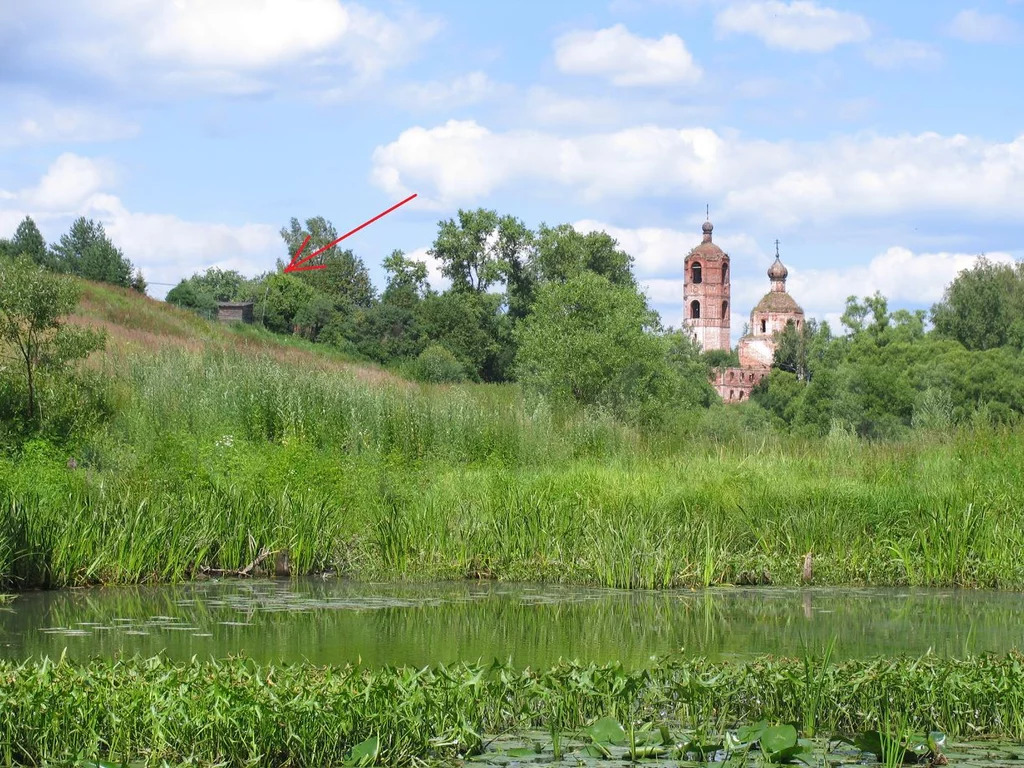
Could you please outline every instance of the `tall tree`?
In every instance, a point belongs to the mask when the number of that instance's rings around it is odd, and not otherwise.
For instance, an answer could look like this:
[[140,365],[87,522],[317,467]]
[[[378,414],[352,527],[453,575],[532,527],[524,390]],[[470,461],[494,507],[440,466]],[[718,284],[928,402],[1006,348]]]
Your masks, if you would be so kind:
[[613,284],[633,286],[635,282],[632,271],[633,258],[618,247],[617,241],[605,232],[594,231],[582,234],[569,224],[563,224],[555,227],[541,226],[538,230],[534,260],[534,268],[537,279],[542,282],[554,281],[563,282],[587,271],[603,276]]
[[80,217],[72,223],[68,232],[63,235],[53,249],[56,265],[59,270],[73,274],[92,280],[128,287],[131,281],[133,267],[131,263],[108,237],[102,223]]
[[13,256],[23,255],[28,257],[35,263],[48,268],[55,268],[55,262],[40,231],[31,217],[26,216],[18,226],[10,243],[10,251]]
[[25,413],[28,421],[34,421],[38,414],[37,380],[40,370],[59,371],[72,362],[103,346],[104,336],[99,332],[67,325],[63,319],[77,306],[80,295],[80,288],[70,279],[45,270],[24,257],[0,260],[0,339],[11,351],[7,356],[17,361],[26,375],[27,399]]
[[932,307],[931,314],[936,333],[944,337],[957,340],[970,350],[985,350],[1012,343],[1019,347],[1024,337],[1024,265],[999,264],[982,257],[972,269],[961,272],[946,289],[942,300]]
[[[672,368],[668,347],[673,341],[658,334],[657,317],[648,307],[643,296],[634,287],[614,285],[604,276],[587,271],[564,282],[550,282],[539,287],[533,312],[519,325],[516,335],[519,346],[516,361],[517,376],[524,385],[561,404],[597,405],[607,407],[622,418],[644,421],[656,418],[667,409],[679,405],[679,369]],[[679,362],[689,359],[686,352],[675,339]],[[707,368],[701,366],[705,380]]]
[[[304,256],[314,253],[322,248],[327,248],[307,265],[324,265],[324,269],[298,272],[295,276],[307,284],[317,292],[328,296],[339,310],[370,306],[375,299],[375,291],[364,263],[350,250],[340,250],[336,244],[328,247],[338,236],[337,230],[330,221],[321,216],[306,219],[304,226],[296,217],[291,219],[288,227],[282,228],[280,232],[288,251],[288,262],[294,256],[308,236],[309,240],[303,252]],[[282,270],[287,262],[281,261],[278,266]]]
[[481,208],[472,211],[459,209],[458,220],[448,219],[440,222],[437,236],[429,253],[441,262],[442,273],[452,281],[452,287],[458,290],[470,290],[478,292],[486,292],[488,288],[502,277],[502,268],[500,252],[497,246],[500,219],[495,211]]

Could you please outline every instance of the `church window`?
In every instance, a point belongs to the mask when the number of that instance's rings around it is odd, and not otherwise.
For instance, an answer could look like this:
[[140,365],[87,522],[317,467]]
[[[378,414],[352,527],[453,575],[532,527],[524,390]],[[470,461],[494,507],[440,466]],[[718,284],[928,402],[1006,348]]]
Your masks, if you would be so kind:
[[764,318],[760,321],[760,325],[761,333],[766,333],[767,331],[767,322]]
[[699,301],[693,300],[690,306],[691,315],[691,319],[700,319],[701,315],[701,310]]
[[724,319],[728,317],[728,301],[722,301],[722,312],[721,317]]
[[691,275],[692,283],[697,284],[702,283],[702,265],[698,262],[694,262],[691,267]]
[[722,283],[724,284],[728,283],[728,275],[729,265],[725,262],[722,267]]

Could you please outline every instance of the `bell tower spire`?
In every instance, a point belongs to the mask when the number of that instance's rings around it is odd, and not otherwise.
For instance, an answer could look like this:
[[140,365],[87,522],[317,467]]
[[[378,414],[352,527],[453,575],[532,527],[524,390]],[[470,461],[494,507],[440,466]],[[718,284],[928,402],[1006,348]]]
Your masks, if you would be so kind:
[[683,321],[703,350],[722,349],[731,349],[730,328],[730,316],[731,296],[729,256],[712,241],[713,227],[709,216],[709,204],[706,208],[707,218],[702,227],[702,241],[689,252],[684,261],[684,304]]

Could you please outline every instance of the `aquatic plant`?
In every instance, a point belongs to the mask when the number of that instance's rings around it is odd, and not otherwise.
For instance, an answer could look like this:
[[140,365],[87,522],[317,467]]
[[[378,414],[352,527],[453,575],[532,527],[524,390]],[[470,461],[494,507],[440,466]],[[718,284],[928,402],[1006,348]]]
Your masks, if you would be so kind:
[[[78,666],[63,659],[0,663],[0,759],[6,764],[40,764],[88,759],[180,763],[325,765],[330,764],[405,764],[425,760],[448,760],[478,754],[494,746],[488,734],[528,733],[539,727],[550,737],[550,748],[567,753],[583,738],[596,754],[627,754],[636,759],[674,754],[704,759],[722,749],[739,754],[756,748],[770,761],[798,760],[805,746],[789,723],[801,720],[806,702],[801,697],[802,659],[765,658],[739,663],[672,657],[643,670],[626,671],[619,665],[564,663],[542,670],[520,669],[500,664],[368,669],[355,666],[261,665],[245,660],[171,662],[162,658],[97,661]],[[906,734],[939,730],[950,735],[1024,737],[1024,657],[1014,654],[953,660],[933,657],[860,660],[830,664],[821,679],[820,732],[860,740],[861,748],[897,763],[906,758],[893,744],[914,746]],[[890,713],[900,713],[896,729]]]

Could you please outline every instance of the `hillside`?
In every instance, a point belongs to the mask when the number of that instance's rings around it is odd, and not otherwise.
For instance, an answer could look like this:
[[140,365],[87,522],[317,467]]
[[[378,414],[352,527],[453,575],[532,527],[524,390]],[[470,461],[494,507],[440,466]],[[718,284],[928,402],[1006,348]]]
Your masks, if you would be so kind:
[[406,383],[401,379],[371,363],[354,361],[327,345],[316,345],[299,338],[277,335],[255,326],[220,323],[208,320],[194,313],[142,295],[130,289],[80,279],[83,290],[80,306],[72,318],[75,323],[105,331],[108,336],[108,354],[144,354],[170,350],[197,352],[229,351],[250,357],[270,357],[279,361],[321,370],[344,372],[369,381],[387,381],[391,383]]

